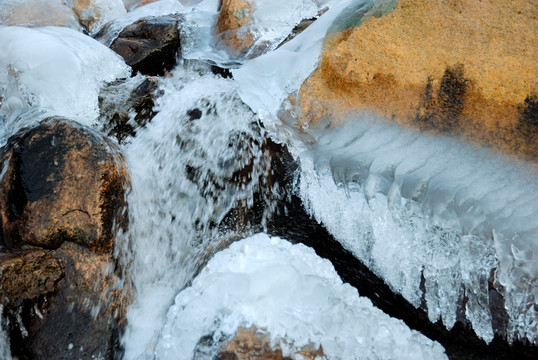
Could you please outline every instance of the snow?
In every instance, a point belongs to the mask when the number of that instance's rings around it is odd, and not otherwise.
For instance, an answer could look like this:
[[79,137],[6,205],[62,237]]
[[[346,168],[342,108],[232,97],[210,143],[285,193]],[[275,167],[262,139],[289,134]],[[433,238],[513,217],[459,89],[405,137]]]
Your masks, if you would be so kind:
[[[535,284],[538,277],[538,217],[537,165],[515,161],[452,139],[429,136],[386,123],[369,114],[363,114],[338,129],[311,132],[317,143],[301,154],[300,193],[307,209],[319,221],[348,249],[386,281],[392,288],[418,307],[425,298],[430,320],[434,322],[440,318],[448,329],[456,322],[457,305],[462,304],[464,293],[467,298],[465,312],[478,336],[489,342],[493,337],[489,304],[489,281],[502,294],[510,320],[508,327],[509,338],[525,337],[534,342],[538,340],[537,318],[538,288]],[[420,289],[422,275],[425,280],[425,294]]]
[[[118,55],[92,38],[71,29],[60,27],[29,28],[13,26],[0,28],[0,86],[0,119],[3,119],[0,134],[3,139],[7,132],[12,133],[21,127],[27,125],[20,115],[33,110],[44,112],[41,116],[50,115],[63,116],[90,126],[98,115],[98,92],[103,83],[122,77],[129,77],[130,69]],[[35,113],[27,120],[35,122]]]
[[[284,354],[296,359],[302,358],[294,352],[311,342],[317,347],[321,345],[328,359],[446,359],[443,347],[407,327],[402,321],[391,318],[373,306],[369,300],[359,295],[356,289],[342,282],[329,261],[319,258],[312,249],[302,245],[293,245],[287,241],[261,233],[232,244],[229,248],[216,254],[197,277],[193,280],[192,285],[179,293],[170,309],[155,352],[157,359],[191,359],[197,344],[202,337],[209,336],[214,341],[216,351],[220,342],[234,335],[238,327],[248,327],[254,325],[269,332],[273,344],[279,344]],[[213,358],[207,353],[207,359]]]
[[82,31],[82,27],[79,23],[78,19],[70,8],[61,0],[11,0],[9,1],[0,1],[0,25],[43,26],[51,25],[68,27],[78,31]]

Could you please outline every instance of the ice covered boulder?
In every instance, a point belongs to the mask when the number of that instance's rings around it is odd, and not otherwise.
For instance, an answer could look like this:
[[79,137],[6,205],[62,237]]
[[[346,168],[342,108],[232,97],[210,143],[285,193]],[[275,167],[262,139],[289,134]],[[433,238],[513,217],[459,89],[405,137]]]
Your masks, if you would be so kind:
[[220,0],[219,5],[219,12],[216,26],[217,48],[226,50],[232,59],[239,59],[247,57],[254,57],[277,47],[292,31],[302,20],[316,17],[335,1],[324,0],[320,1],[309,0],[287,1],[261,0]]
[[0,3],[0,25],[4,25],[11,26],[15,25],[28,26],[46,26],[50,25],[67,27],[79,31],[83,30],[76,16],[70,8],[61,0],[12,0]]
[[366,109],[375,111],[402,124],[429,131],[456,134],[538,161],[537,132],[526,125],[537,113],[538,70],[536,36],[529,36],[536,33],[536,3],[530,0],[477,2],[472,0],[453,2],[434,2],[426,0],[399,0],[394,10],[387,15],[371,18],[357,27],[333,34],[327,38],[321,61],[317,69],[303,85],[299,97],[305,123],[312,124],[332,115],[334,124],[345,119],[348,113]]
[[102,25],[116,18],[126,14],[125,6],[121,0],[71,0],[72,4],[72,9],[78,18],[80,23],[88,32],[93,33],[97,31]]
[[19,127],[29,125],[17,119],[19,115],[31,108],[46,112],[50,115],[64,116],[87,125],[92,125],[98,115],[98,90],[106,82],[130,75],[130,69],[118,55],[97,41],[81,33],[67,28],[55,27],[30,28],[14,26],[12,27],[0,27],[0,85],[0,116],[4,121],[4,126],[0,126],[0,133],[8,132],[8,136]]
[[[218,351],[221,344],[232,339],[240,327],[248,328],[255,325],[268,332],[271,345],[280,347],[283,356],[300,359],[300,351],[307,346],[317,349],[322,347],[324,355],[330,359],[378,358],[389,359],[445,359],[444,350],[439,344],[408,328],[402,321],[391,318],[373,306],[370,301],[359,296],[356,289],[342,282],[329,261],[319,258],[313,250],[303,245],[293,245],[287,241],[260,234],[238,242],[214,256],[190,286],[177,295],[174,304],[168,311],[167,320],[155,349],[155,356],[159,359],[190,359],[197,354],[212,358]],[[203,349],[197,345],[203,339]]]

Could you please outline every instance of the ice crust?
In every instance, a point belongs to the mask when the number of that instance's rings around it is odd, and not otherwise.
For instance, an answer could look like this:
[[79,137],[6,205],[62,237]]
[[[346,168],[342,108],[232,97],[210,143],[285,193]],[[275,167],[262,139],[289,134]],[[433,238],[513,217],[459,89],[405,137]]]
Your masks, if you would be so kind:
[[356,289],[342,282],[329,261],[318,257],[312,249],[300,244],[293,245],[287,241],[261,233],[232,244],[229,248],[216,254],[193,281],[191,286],[179,293],[169,311],[155,351],[155,359],[212,359],[215,352],[196,352],[196,345],[203,336],[206,343],[209,338],[215,345],[213,351],[217,350],[219,343],[232,336],[238,327],[255,325],[268,331],[274,345],[278,344],[286,355],[296,359],[304,359],[294,351],[311,342],[322,346],[327,359],[447,359],[442,346],[406,326],[401,320],[393,319],[372,305],[369,299],[360,297]]
[[[129,77],[130,69],[118,55],[92,38],[69,28],[49,26],[51,27],[29,28],[16,26],[0,27],[0,112],[2,123],[0,130],[0,138],[4,139],[8,133],[13,133],[19,128],[37,121],[36,112],[42,112],[41,117],[49,115],[63,116],[91,126],[98,115],[98,92],[103,83],[121,77]],[[28,116],[23,116],[29,112]]]
[[[457,310],[466,295],[465,313],[478,336],[488,342],[493,339],[492,320],[489,305],[489,284],[493,285],[503,296],[509,318],[508,339],[527,338],[535,344],[538,340],[537,316],[538,298],[538,190],[536,165],[515,161],[452,139],[428,136],[376,120],[372,115],[364,114],[341,128],[311,133],[317,141],[310,151],[301,153],[300,193],[306,208],[319,221],[348,249],[386,281],[396,291],[417,307],[425,300],[430,321],[441,319],[448,329],[456,322]],[[425,293],[420,289],[423,276]]]

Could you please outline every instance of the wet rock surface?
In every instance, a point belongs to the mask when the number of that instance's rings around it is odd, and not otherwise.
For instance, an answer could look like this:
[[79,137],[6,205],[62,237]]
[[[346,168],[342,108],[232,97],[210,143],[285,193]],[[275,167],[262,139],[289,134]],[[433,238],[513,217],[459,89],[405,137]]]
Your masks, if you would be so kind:
[[132,81],[120,81],[110,84],[101,90],[99,97],[99,105],[101,117],[104,118],[104,125],[102,131],[110,136],[116,137],[120,143],[125,141],[129,137],[135,136],[136,132],[139,127],[144,127],[158,112],[154,109],[156,97],[160,96],[158,77],[146,77],[141,80],[137,80],[134,85]]
[[27,245],[33,245],[48,248],[57,248],[65,241],[75,242],[101,253],[111,252],[116,231],[121,227],[126,227],[125,201],[124,196],[128,177],[121,156],[114,150],[115,146],[95,132],[67,120],[57,118],[46,121],[24,133],[11,138],[2,158],[4,174],[0,182],[1,246],[12,249]]
[[484,2],[466,1],[431,2],[424,0],[400,0],[392,12],[378,18],[372,16],[358,27],[328,35],[319,67],[302,86],[299,97],[305,123],[315,123],[326,117],[334,117],[333,125],[345,120],[348,114],[363,111],[373,111],[401,124],[422,130],[457,135],[534,161],[538,160],[537,134],[522,130],[522,108],[536,115],[536,109],[528,106],[529,101],[536,97],[538,72],[536,39],[526,35],[536,31],[536,5],[526,0],[508,3],[499,0]]
[[[133,68],[133,74],[138,72],[145,75],[163,75],[177,63],[177,58],[181,45],[179,30],[180,21],[183,18],[179,15],[167,15],[169,16],[149,17],[143,18],[124,28],[116,39],[111,43],[110,48],[124,58],[125,62]],[[105,35],[103,31],[95,35],[98,40]]]
[[78,124],[64,119],[52,118],[11,138],[3,152],[3,169],[1,183],[0,208],[2,219],[2,241],[0,249],[0,305],[3,310],[3,325],[9,335],[12,354],[20,359],[91,359],[96,357],[111,359],[120,352],[119,337],[125,315],[127,290],[123,288],[120,269],[116,264],[112,254],[116,233],[120,229],[127,229],[125,194],[128,179],[121,156],[117,152],[115,145],[93,131]]

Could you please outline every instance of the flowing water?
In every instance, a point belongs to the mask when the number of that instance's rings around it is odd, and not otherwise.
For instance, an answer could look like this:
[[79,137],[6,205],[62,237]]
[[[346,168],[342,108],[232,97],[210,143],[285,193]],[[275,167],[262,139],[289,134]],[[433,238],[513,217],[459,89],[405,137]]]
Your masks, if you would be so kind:
[[[388,12],[395,1],[261,0],[253,28],[257,41],[251,52],[234,59],[218,46],[220,39],[213,34],[218,1],[160,1],[127,13],[110,24],[111,35],[101,40],[107,46],[124,26],[141,17],[175,12],[184,14],[181,62],[160,83],[161,94],[154,108],[159,113],[121,146],[131,177],[128,232],[119,234],[115,253],[123,265],[133,299],[127,314],[128,325],[122,338],[125,359],[212,359],[220,344],[230,338],[238,327],[254,325],[265,329],[286,354],[301,358],[295,351],[310,343],[322,345],[328,359],[373,358],[445,358],[442,347],[376,308],[349,285],[343,284],[331,265],[308,248],[262,234],[272,212],[285,192],[271,180],[267,138],[286,144],[299,164],[294,192],[301,197],[307,211],[345,247],[413,305],[425,305],[431,321],[441,320],[448,329],[454,325],[460,304],[477,335],[488,342],[493,339],[492,316],[489,311],[489,288],[493,283],[504,298],[509,319],[506,330],[510,340],[525,338],[537,343],[538,255],[538,170],[535,165],[517,161],[451,139],[421,134],[390,124],[372,114],[354,114],[343,128],[326,130],[314,129],[300,133],[279,119],[293,119],[294,109],[285,102],[316,66],[326,32],[341,29],[375,13]],[[127,77],[129,68],[104,45],[72,29],[53,27],[38,28],[0,27],[0,140],[3,145],[11,134],[50,115],[61,115],[102,130],[104,117],[98,115],[97,98],[100,88],[114,79]],[[302,19],[315,17],[328,6],[329,10],[297,37],[276,48]],[[233,80],[211,73],[209,63],[232,68]],[[0,354],[6,353],[5,338],[0,337]]]

